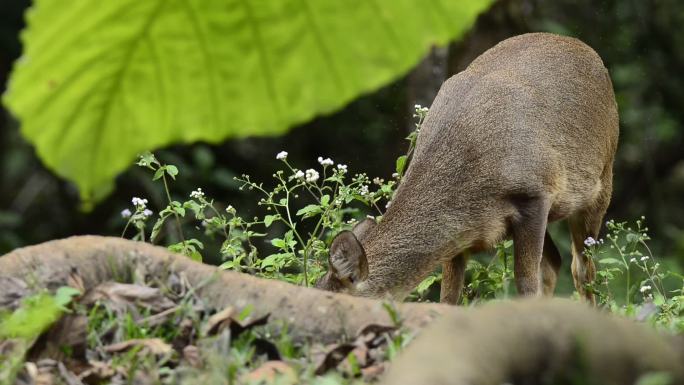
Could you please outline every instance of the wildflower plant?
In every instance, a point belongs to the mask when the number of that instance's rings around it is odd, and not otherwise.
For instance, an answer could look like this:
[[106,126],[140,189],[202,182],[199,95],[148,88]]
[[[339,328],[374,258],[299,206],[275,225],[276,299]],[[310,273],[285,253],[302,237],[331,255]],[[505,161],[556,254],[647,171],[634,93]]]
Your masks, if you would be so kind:
[[[680,332],[684,329],[684,276],[670,271],[664,271],[646,242],[650,240],[643,216],[632,227],[626,222],[606,221],[607,233],[605,241],[588,238],[585,242],[584,254],[594,259],[597,265],[596,280],[587,287],[597,295],[599,303],[615,312],[632,316],[642,319],[650,319],[655,323]],[[622,298],[616,297],[615,292],[622,292]],[[618,285],[623,285],[620,291]]]
[[[197,239],[186,239],[182,227],[185,222],[198,221],[208,239],[222,238],[220,252],[223,262],[221,268],[245,272],[263,277],[280,279],[303,285],[310,285],[322,274],[326,266],[329,243],[338,232],[352,227],[355,222],[367,216],[380,220],[404,174],[408,160],[414,149],[418,131],[427,113],[427,108],[416,105],[416,130],[407,137],[409,144],[408,152],[397,160],[395,173],[387,180],[378,177],[371,179],[365,173],[352,174],[347,165],[322,156],[318,157],[316,164],[301,169],[289,161],[287,151],[278,152],[275,157],[283,166],[272,175],[274,183],[269,186],[245,174],[235,178],[240,184],[240,189],[256,192],[260,197],[258,203],[264,210],[263,215],[250,218],[240,216],[237,209],[228,204],[224,210],[200,188],[191,192],[188,199],[182,202],[172,199],[169,184],[180,174],[176,166],[162,163],[151,153],[142,154],[137,164],[152,171],[154,180],[162,181],[168,205],[160,211],[149,235],[146,234],[147,221],[152,215],[144,199],[134,198],[133,209],[124,209],[121,214],[128,221],[122,236],[126,235],[130,224],[137,229],[133,239],[157,242],[162,229],[167,225],[176,226],[179,242],[168,246],[170,250],[184,254],[199,261],[205,244]],[[420,285],[419,295],[425,293],[433,283],[439,282],[439,275],[433,274]]]

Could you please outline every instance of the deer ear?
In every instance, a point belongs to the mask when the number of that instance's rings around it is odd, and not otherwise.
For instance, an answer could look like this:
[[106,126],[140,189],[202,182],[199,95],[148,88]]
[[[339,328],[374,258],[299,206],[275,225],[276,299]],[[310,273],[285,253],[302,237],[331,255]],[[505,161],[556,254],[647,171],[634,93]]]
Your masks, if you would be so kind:
[[367,218],[357,223],[353,228],[352,231],[356,238],[361,241],[365,239],[368,234],[377,224],[376,220],[369,218]]
[[329,262],[334,275],[340,279],[349,279],[353,283],[365,280],[368,275],[368,265],[365,252],[361,244],[352,231],[343,231],[336,236],[331,244]]

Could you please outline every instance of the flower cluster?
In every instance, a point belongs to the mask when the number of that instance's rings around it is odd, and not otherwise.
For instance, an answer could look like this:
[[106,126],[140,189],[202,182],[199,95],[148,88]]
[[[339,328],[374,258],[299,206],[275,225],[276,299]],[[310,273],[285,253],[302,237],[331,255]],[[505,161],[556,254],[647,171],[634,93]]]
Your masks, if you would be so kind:
[[284,151],[281,151],[276,155],[276,159],[281,160],[286,160],[287,156],[288,156],[288,152]]
[[[143,199],[138,197],[133,197],[131,201],[136,210],[134,214],[130,209],[127,208],[121,211],[121,216],[124,218],[130,218],[138,213],[142,216],[142,220],[152,216],[153,212],[146,208],[148,201],[147,199]],[[137,218],[140,219],[140,217]]]
[[427,113],[429,108],[421,106],[420,104],[415,104],[417,105],[414,105],[415,112],[414,117],[424,117]]
[[319,178],[319,174],[316,170],[312,169],[308,169],[305,173],[305,178],[306,182],[312,183],[316,182]]
[[142,199],[137,197],[133,197],[132,199],[132,203],[136,208],[143,209],[145,208],[148,201],[147,199]]
[[335,163],[329,158],[324,158],[319,156],[317,160],[318,160],[318,163],[325,167],[327,166],[331,166]]
[[603,239],[601,239],[597,240],[592,237],[589,237],[583,241],[586,247],[590,247],[602,244],[604,243]]
[[201,188],[197,188],[197,189],[191,192],[190,194],[190,198],[197,199],[203,198],[204,197],[204,193]]

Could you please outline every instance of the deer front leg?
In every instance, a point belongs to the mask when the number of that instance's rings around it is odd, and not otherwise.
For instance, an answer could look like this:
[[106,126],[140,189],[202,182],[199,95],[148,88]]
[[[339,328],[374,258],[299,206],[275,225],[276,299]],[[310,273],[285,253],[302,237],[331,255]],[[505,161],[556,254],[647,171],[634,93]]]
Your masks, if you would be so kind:
[[468,257],[467,258],[467,253],[462,253],[443,263],[442,272],[442,278],[440,296],[440,302],[455,305],[458,303],[463,289],[465,276],[465,270]]
[[514,244],[514,270],[516,286],[519,294],[523,296],[539,296],[541,292],[541,277],[540,270],[550,203],[547,199],[539,198],[528,198],[517,202],[518,216],[512,221],[511,225]]

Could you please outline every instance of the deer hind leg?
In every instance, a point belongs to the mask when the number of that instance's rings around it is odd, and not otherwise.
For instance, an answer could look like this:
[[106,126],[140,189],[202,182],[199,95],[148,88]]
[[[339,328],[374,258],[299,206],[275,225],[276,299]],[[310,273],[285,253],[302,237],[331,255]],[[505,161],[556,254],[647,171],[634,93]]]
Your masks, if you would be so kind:
[[545,235],[542,254],[543,254],[541,265],[541,269],[543,292],[544,296],[553,296],[556,286],[558,274],[561,264],[561,256],[555,244],[547,231]]
[[440,302],[455,305],[458,303],[464,286],[466,264],[468,259],[466,253],[462,253],[443,263],[442,272],[442,278],[440,296]]
[[583,298],[591,304],[595,305],[595,299],[593,294],[586,289],[586,285],[594,281],[595,277],[595,266],[592,260],[583,253],[585,247],[584,242],[589,237],[597,239],[604,216],[610,201],[610,197],[612,190],[612,173],[609,169],[608,175],[604,176],[602,190],[594,203],[585,209],[576,213],[569,218],[569,224],[572,242],[572,256],[573,256],[571,268],[575,287],[579,294]]
[[518,199],[516,206],[519,214],[511,224],[514,246],[514,270],[516,286],[519,294],[523,296],[537,296],[541,294],[541,268],[542,256],[550,203],[548,199],[534,197],[530,198]]

